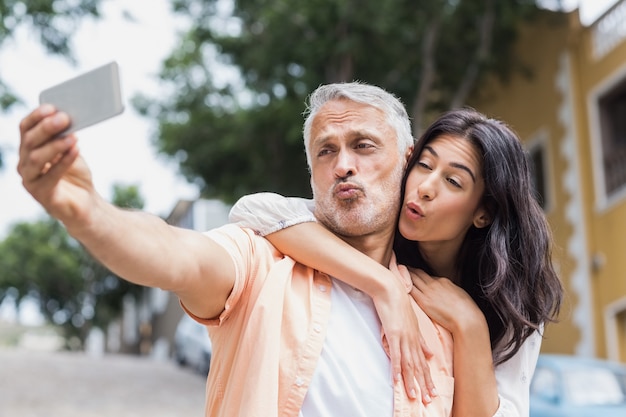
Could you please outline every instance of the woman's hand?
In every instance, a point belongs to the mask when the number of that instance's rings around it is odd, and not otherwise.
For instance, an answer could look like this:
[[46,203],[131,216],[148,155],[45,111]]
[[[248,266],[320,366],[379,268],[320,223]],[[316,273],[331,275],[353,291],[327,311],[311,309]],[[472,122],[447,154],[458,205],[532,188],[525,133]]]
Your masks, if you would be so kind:
[[447,278],[439,277],[433,277],[422,270],[418,269],[409,269],[413,283],[413,287],[411,291],[411,295],[428,316],[453,334],[465,328],[465,325],[471,323],[475,320],[484,321],[484,316],[482,312],[467,292]]
[[377,311],[387,340],[393,375],[394,383],[398,383],[402,378],[408,397],[417,398],[418,386],[424,404],[430,403],[433,397],[437,395],[427,361],[433,354],[429,349],[420,333],[419,326],[410,298],[398,279],[393,279],[384,292],[378,293],[373,299]]
[[454,340],[454,400],[452,414],[456,416],[493,416],[498,408],[499,400],[497,382],[495,376],[488,325],[482,312],[467,292],[446,278],[434,278],[420,270],[410,270],[413,283],[411,295],[429,317],[451,332]]

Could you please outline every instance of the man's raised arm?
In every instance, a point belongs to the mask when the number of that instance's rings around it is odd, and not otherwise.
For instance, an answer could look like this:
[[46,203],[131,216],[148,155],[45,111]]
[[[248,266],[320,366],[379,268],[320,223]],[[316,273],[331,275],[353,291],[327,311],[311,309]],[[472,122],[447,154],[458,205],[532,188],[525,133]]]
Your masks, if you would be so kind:
[[200,317],[210,318],[219,315],[233,286],[235,270],[224,249],[219,245],[199,232],[170,226],[158,217],[139,211],[121,209],[105,201],[94,188],[90,171],[79,153],[76,137],[72,134],[61,138],[54,137],[66,128],[70,122],[66,114],[57,112],[50,105],[43,105],[24,118],[20,124],[21,137],[18,170],[25,188],[46,210],[50,215],[63,223],[70,234],[83,244],[92,255],[117,275],[136,284],[161,288],[176,293],[191,312]]

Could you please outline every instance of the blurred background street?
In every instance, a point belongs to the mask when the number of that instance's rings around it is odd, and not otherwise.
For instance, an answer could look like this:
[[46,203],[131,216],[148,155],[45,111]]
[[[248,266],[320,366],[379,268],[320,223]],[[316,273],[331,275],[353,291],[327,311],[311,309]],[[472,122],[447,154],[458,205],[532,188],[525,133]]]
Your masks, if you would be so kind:
[[205,378],[190,368],[178,366],[172,359],[157,360],[144,356],[117,354],[105,354],[101,355],[51,350],[50,340],[44,336],[25,333],[20,343],[13,346],[0,346],[0,416],[7,417],[102,417],[106,416],[125,417],[153,417],[204,416],[204,404]]

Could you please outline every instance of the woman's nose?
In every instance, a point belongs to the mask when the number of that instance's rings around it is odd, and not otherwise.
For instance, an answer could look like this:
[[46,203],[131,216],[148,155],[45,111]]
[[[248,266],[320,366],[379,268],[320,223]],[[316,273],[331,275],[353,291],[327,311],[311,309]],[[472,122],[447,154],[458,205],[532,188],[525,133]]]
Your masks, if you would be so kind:
[[428,176],[423,177],[421,181],[418,185],[417,192],[419,198],[429,200],[434,197],[436,193],[435,184],[433,176],[428,175]]

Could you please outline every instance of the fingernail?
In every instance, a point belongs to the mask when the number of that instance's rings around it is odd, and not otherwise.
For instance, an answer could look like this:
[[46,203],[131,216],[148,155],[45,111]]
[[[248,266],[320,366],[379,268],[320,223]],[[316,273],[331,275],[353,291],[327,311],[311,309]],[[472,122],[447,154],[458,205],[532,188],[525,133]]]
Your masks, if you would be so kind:
[[424,400],[428,403],[430,403],[432,401],[431,397],[427,394],[426,396],[425,394]]
[[410,394],[411,398],[415,398],[417,397],[417,393],[416,393],[415,389],[411,389]]
[[432,397],[438,396],[437,390],[434,388],[433,387],[430,391],[432,396],[434,396]]
[[401,379],[401,374],[399,373],[397,373],[395,377],[396,381],[400,381]]
[[52,120],[54,125],[58,127],[66,123],[66,119],[65,115],[59,113],[54,116]]
[[52,105],[48,104],[43,104],[39,109],[41,116],[46,116],[52,114],[54,110],[54,108]]

